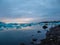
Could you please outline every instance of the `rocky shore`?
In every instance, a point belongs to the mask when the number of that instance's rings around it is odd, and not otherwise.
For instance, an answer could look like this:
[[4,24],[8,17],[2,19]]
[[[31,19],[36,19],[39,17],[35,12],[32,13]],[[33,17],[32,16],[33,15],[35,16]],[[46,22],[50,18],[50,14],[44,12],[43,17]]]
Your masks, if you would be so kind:
[[46,39],[41,40],[41,44],[38,45],[60,45],[60,25],[56,26],[51,28],[50,29],[46,34]]

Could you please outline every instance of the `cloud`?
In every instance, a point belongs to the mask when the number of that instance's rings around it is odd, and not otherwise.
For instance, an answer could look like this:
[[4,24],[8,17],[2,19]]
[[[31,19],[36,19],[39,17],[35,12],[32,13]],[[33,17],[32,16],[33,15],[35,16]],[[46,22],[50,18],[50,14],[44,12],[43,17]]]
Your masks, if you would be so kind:
[[33,18],[21,18],[9,19],[6,18],[2,19],[2,22],[11,23],[11,22],[14,23],[25,23],[34,22],[35,19]]
[[[13,19],[16,18],[24,18],[22,17],[31,18],[43,18],[43,19],[47,18],[50,19],[50,17],[53,17],[52,20],[54,18],[55,20],[54,16],[55,18],[57,15],[57,21],[59,16],[60,16],[60,2],[59,4],[60,0],[0,0],[1,4],[0,2],[0,19],[3,18],[8,18],[6,19],[10,18],[8,19],[13,18]],[[46,18],[44,18],[44,17],[45,17]]]

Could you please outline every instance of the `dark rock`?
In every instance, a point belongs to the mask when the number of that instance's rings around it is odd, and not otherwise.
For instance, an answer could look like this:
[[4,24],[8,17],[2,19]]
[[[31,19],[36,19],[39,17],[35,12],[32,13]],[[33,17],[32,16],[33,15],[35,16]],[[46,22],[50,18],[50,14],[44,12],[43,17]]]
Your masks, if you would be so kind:
[[37,31],[37,33],[41,33],[41,31]]
[[44,24],[43,29],[49,28],[45,25]]
[[33,34],[32,36],[34,36]]
[[37,41],[37,39],[32,39],[32,41]]
[[[46,39],[41,40],[41,44],[39,45],[60,45],[60,26],[59,25],[51,28],[50,27],[50,31],[46,33]],[[44,26],[42,27],[45,29],[48,27]]]

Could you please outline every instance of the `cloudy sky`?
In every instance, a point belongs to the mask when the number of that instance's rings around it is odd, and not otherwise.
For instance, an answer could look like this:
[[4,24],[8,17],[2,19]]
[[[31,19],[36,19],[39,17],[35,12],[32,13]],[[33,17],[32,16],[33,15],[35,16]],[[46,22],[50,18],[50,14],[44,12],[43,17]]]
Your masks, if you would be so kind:
[[0,21],[9,22],[22,22],[20,23],[29,22],[35,22],[49,20],[60,20],[60,0],[0,0]]

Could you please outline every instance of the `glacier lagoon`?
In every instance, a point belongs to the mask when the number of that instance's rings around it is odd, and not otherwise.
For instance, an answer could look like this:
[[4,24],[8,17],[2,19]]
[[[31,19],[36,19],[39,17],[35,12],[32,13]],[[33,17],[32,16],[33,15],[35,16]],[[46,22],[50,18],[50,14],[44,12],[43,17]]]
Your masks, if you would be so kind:
[[[24,43],[26,45],[33,45],[31,43],[33,38],[37,39],[36,43],[41,42],[41,40],[46,38],[46,32],[50,30],[48,29],[55,26],[55,25],[59,25],[60,23],[49,23],[47,26],[49,27],[47,29],[43,29],[43,26],[47,24],[43,23],[39,24],[41,23],[35,24],[36,23],[32,24],[33,23],[29,24],[26,26],[26,24],[22,25],[20,25],[20,28],[14,28],[10,26],[12,25],[5,27],[5,28],[0,26],[0,45],[21,45],[19,44]],[[38,31],[41,31],[39,34]],[[0,23],[0,25],[1,25],[1,24]],[[15,25],[15,27],[16,27],[16,26]],[[8,28],[7,29],[7,27],[8,27]]]

